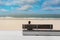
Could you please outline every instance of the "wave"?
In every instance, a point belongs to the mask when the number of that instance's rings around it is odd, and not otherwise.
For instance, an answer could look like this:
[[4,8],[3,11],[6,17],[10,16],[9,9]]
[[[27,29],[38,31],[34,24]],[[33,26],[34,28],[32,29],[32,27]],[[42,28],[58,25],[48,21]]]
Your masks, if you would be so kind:
[[0,17],[1,18],[14,18],[12,17]]
[[54,19],[59,19],[60,21],[60,18],[33,18],[35,17],[31,18],[33,17],[28,18],[30,17],[26,18],[22,17],[18,18],[14,17],[0,17],[0,19],[23,19],[30,20],[28,19],[33,20],[42,20],[47,19],[45,20],[50,19],[48,20],[52,19],[56,20]]

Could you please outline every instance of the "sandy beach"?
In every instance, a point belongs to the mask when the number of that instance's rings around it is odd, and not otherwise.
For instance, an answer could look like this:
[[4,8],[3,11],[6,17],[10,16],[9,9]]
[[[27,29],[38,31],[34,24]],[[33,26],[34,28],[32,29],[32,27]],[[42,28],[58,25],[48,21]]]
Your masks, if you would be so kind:
[[[51,40],[49,39],[53,40],[57,40],[58,39],[59,40],[60,38],[60,36],[22,36],[22,31],[19,30],[22,30],[22,24],[28,24],[28,21],[31,21],[33,25],[34,24],[53,24],[53,28],[54,26],[53,30],[60,30],[60,20],[50,19],[43,19],[45,20],[41,19],[22,19],[18,18],[20,19],[12,18],[0,18],[0,39],[3,40],[29,40],[30,39],[35,40],[39,39],[38,40],[42,39],[40,40]],[[17,31],[16,32],[16,30],[17,30]]]
[[0,18],[0,30],[22,30],[22,24],[28,24],[28,21],[31,21],[31,24],[53,24],[53,30],[60,30],[60,20],[58,19],[59,20],[53,19],[25,19],[21,18],[23,19],[17,18]]

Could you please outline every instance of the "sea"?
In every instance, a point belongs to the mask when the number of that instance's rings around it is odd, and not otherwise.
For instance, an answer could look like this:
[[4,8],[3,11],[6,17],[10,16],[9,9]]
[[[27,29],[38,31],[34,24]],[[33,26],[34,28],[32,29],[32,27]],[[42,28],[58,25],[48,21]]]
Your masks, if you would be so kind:
[[0,15],[1,18],[5,17],[6,18],[60,18],[60,14],[14,14],[12,15]]

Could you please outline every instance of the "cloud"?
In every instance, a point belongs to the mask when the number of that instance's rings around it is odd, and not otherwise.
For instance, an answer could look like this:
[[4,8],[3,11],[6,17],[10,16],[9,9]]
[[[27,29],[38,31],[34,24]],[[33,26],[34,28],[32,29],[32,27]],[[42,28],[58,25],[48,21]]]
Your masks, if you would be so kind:
[[12,5],[12,3],[6,2],[5,5],[8,6]]
[[[2,1],[2,0],[0,0],[0,6],[3,5],[4,7],[3,7],[3,10],[5,8],[6,10],[9,10],[7,8],[9,6],[9,8],[12,8],[10,10],[14,9],[14,10],[27,11],[30,10],[36,2],[40,0],[12,0],[10,1],[10,0],[8,0],[6,1],[6,0],[4,0]],[[6,7],[6,8],[5,7]]]
[[0,9],[0,12],[7,12],[9,10],[4,9]]
[[43,5],[43,6],[47,6],[45,7],[56,5],[56,6],[60,4],[60,0],[48,0],[44,2]]
[[44,8],[41,10],[52,11],[60,10],[60,7],[45,7],[47,8]]
[[48,0],[44,2],[42,6],[42,10],[60,10],[60,0]]
[[33,7],[30,5],[26,5],[22,6],[22,7],[17,9],[17,10],[21,10],[26,11],[30,9],[31,8]]
[[18,4],[16,5],[28,4],[33,4],[37,2],[39,0],[18,0],[6,1],[5,2],[0,0],[0,3],[4,5],[13,5]]
[[31,4],[37,2],[37,0],[14,0],[13,3],[18,3],[22,4],[29,3]]

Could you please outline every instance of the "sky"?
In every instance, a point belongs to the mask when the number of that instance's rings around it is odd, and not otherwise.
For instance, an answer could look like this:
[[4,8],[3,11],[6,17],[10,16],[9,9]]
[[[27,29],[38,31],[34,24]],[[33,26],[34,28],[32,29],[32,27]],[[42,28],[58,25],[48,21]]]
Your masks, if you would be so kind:
[[32,14],[30,13],[34,14],[32,13],[41,14],[60,14],[60,0],[0,0],[0,15],[3,14],[14,14],[12,13],[18,14],[16,13],[23,14],[25,13]]

